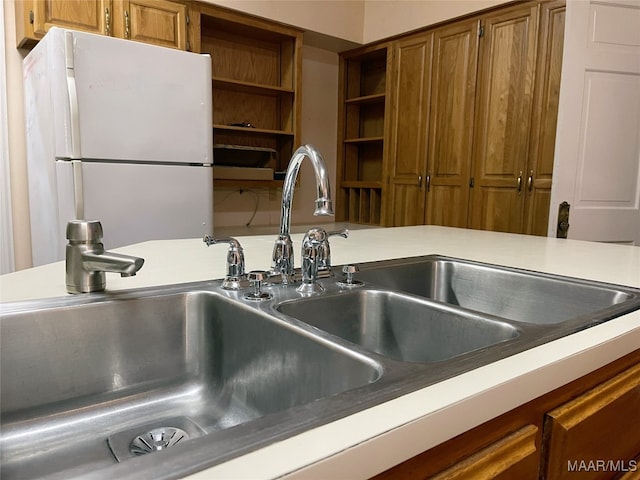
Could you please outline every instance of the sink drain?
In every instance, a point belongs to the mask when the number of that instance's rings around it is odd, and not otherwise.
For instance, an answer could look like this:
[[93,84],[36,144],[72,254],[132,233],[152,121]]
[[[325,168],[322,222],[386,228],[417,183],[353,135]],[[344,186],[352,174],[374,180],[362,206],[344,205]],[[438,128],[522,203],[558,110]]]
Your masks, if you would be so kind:
[[207,432],[190,419],[186,417],[173,417],[159,420],[155,422],[143,424],[114,434],[107,438],[107,443],[116,460],[120,462],[150,453],[161,451],[186,442],[192,439],[204,436]]
[[147,432],[134,438],[130,445],[130,452],[139,456],[172,447],[181,441],[190,439],[188,433],[178,428],[170,427],[162,427]]

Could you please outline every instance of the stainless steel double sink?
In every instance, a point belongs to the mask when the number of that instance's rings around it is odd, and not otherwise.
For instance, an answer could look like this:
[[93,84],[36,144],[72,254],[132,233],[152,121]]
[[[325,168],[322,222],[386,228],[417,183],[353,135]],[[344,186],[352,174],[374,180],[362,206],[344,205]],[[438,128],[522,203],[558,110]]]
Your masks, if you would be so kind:
[[640,290],[438,256],[427,256],[361,264],[361,287],[342,287],[332,277],[319,280],[326,292],[307,296],[279,284],[268,287],[274,298],[266,302],[243,301],[242,293],[220,289],[221,280],[113,293],[3,304],[0,319],[0,431],[1,479],[65,478],[135,478],[144,470],[146,478],[178,478],[404,394],[611,319],[640,308]]

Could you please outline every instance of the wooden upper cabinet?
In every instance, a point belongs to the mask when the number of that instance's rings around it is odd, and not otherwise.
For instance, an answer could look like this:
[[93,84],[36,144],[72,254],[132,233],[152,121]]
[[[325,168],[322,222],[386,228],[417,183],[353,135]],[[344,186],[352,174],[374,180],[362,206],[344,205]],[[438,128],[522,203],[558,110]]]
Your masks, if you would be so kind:
[[109,25],[112,0],[20,0],[16,2],[17,38],[18,47],[41,39],[52,26],[56,26],[93,33],[110,35],[108,25]]
[[482,24],[483,33],[480,39],[478,90],[476,107],[475,152],[473,157],[474,171],[474,187],[472,191],[470,226],[479,229],[510,232],[521,232],[523,223],[524,193],[528,155],[535,73],[538,26],[538,5],[530,6],[526,5],[485,17]]
[[471,170],[471,160],[474,120],[474,112],[478,47],[479,20],[475,19],[438,29],[434,33],[434,56],[431,75],[430,113],[428,143],[428,163],[426,175],[427,198],[425,223],[457,227],[466,227],[467,223]]
[[185,50],[187,49],[187,4],[166,0],[19,0],[16,5],[17,46],[29,46],[40,40],[52,26],[122,38]]
[[424,224],[425,200],[424,189],[427,164],[427,139],[429,103],[433,41],[433,33],[428,33],[397,41],[394,45],[394,62],[392,80],[394,86],[391,100],[392,120],[390,148],[391,165],[389,174],[391,193],[387,213],[390,225],[397,226]]
[[127,39],[183,50],[187,50],[187,16],[186,5],[180,3],[164,0],[113,0],[113,28],[114,36]]

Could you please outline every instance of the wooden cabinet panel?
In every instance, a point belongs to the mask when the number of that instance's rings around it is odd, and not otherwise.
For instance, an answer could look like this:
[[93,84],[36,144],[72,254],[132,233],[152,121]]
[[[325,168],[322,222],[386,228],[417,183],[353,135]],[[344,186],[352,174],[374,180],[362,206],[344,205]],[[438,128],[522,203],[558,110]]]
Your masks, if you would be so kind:
[[56,26],[100,34],[109,34],[107,22],[110,18],[111,0],[37,0],[32,4],[33,12],[33,29],[36,36],[40,39],[52,26]]
[[25,0],[18,3],[17,25],[18,45],[20,46],[32,44],[43,37],[50,28],[54,26],[138,41],[183,50],[187,49],[187,4],[166,0]]
[[390,156],[393,160],[389,174],[391,191],[388,217],[392,226],[416,225],[424,223],[425,200],[424,189],[427,164],[427,138],[433,35],[429,33],[398,41],[394,47],[394,59],[393,82],[395,89],[391,102],[392,116],[392,129],[390,147]]
[[[591,459],[595,470],[598,460],[611,461],[606,472],[600,467],[602,478],[614,478],[618,480],[638,480],[640,473],[640,430],[638,413],[640,405],[640,349],[565,385],[418,455],[377,475],[374,480],[451,479],[455,478],[476,479],[502,478],[506,480],[531,478],[550,480],[557,478],[591,478],[595,472],[586,471]],[[576,461],[585,460],[584,471],[578,471]],[[569,472],[568,460],[574,461],[571,468],[577,471]]]
[[565,9],[565,0],[541,4],[540,40],[536,76],[536,87],[534,103],[529,163],[526,170],[527,175],[525,213],[526,224],[524,233],[543,236],[547,235],[556,134],[557,117],[564,39]]
[[605,479],[632,467],[629,462],[640,453],[640,364],[549,412],[545,420],[544,431],[545,443],[545,478],[549,480],[569,478],[580,472],[580,478],[597,479]]
[[479,20],[475,19],[439,29],[434,32],[434,53],[431,80],[430,110],[428,150],[426,223],[457,227],[467,227],[469,195],[469,182],[471,175],[471,161],[478,44]]
[[482,479],[503,479],[536,480],[538,476],[539,453],[536,447],[536,439],[538,428],[532,425],[528,425],[481,450],[472,456],[457,463],[448,469],[432,477],[433,480]]
[[186,50],[187,46],[186,37],[186,5],[166,0],[113,0],[114,20],[113,25],[114,35],[118,37],[177,49]]
[[[524,198],[522,191],[528,155],[536,54],[539,5],[516,8],[487,18],[483,22],[484,35],[481,39],[475,138],[474,171],[475,184],[472,195],[471,224],[472,228],[517,232],[522,230]],[[490,206],[501,206],[496,210],[486,210]]]

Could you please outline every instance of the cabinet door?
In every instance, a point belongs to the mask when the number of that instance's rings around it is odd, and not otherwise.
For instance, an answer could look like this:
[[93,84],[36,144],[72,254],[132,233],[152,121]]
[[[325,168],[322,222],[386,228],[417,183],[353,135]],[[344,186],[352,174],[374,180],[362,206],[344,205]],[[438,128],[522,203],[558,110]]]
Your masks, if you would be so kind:
[[433,33],[415,35],[399,41],[394,45],[393,91],[391,98],[392,119],[389,161],[390,200],[388,206],[388,223],[393,226],[401,226],[423,224],[425,215],[425,184],[427,157],[426,139],[428,126],[428,101],[430,86]]
[[481,479],[502,479],[506,480],[515,479],[523,480],[527,479],[534,480],[538,479],[539,452],[536,446],[537,427],[533,425],[526,425],[515,432],[488,446],[476,453],[434,476],[430,477],[434,480]]
[[467,227],[469,196],[469,184],[471,173],[472,140],[478,47],[479,20],[462,22],[434,31],[434,54],[431,80],[430,113],[428,144],[427,199],[426,204],[427,214],[425,223],[457,227]]
[[51,27],[55,26],[93,33],[110,35],[111,17],[111,0],[35,0],[33,4],[33,23],[34,33],[37,38],[41,38]]
[[506,12],[486,17],[483,21],[484,33],[480,40],[480,57],[475,137],[474,170],[474,187],[472,191],[471,218],[471,227],[486,230],[513,232],[521,232],[523,224],[524,186],[528,153],[536,53],[538,6],[513,8]]
[[114,36],[177,49],[186,50],[187,46],[186,35],[186,5],[166,0],[114,0]]
[[526,185],[525,218],[526,224],[524,233],[543,236],[547,235],[554,157],[559,96],[564,37],[565,13],[565,0],[541,4],[540,40],[538,54],[538,65],[536,75],[536,87],[533,112],[533,122],[531,134],[531,151],[529,163],[526,169],[527,180]]
[[638,466],[635,460],[640,452],[640,363],[613,378],[549,412],[545,419],[543,436],[545,440],[543,448],[544,478],[550,480],[578,477],[588,479],[606,479],[623,472],[636,471]]

